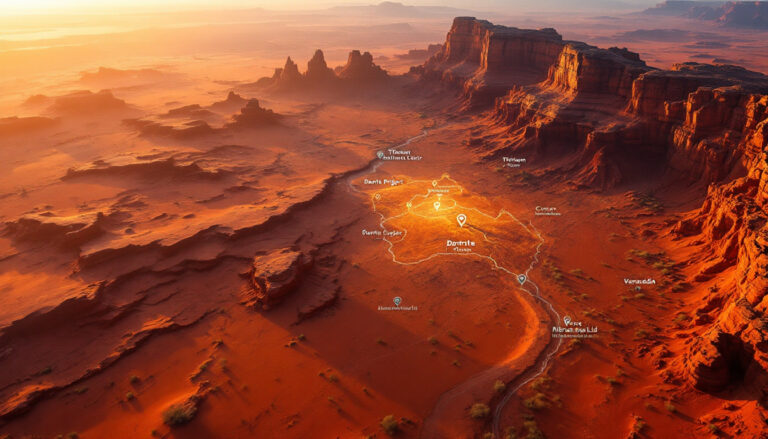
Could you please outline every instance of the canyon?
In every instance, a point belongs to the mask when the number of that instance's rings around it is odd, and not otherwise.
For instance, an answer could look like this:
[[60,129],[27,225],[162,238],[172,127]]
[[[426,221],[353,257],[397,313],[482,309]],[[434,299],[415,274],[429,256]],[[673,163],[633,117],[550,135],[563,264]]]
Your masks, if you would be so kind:
[[[628,48],[603,48],[563,38],[554,28],[523,29],[457,16],[443,41],[395,58],[429,58],[399,75],[386,69],[369,51],[353,49],[336,69],[328,66],[323,49],[315,49],[304,70],[290,57],[270,76],[256,78],[248,63],[236,81],[159,70],[102,68],[82,74],[76,84],[97,92],[50,87],[16,105],[17,115],[0,119],[0,138],[9,158],[2,186],[0,253],[0,437],[300,437],[705,437],[766,437],[768,371],[768,76],[735,65],[686,62],[656,69]],[[574,322],[595,329],[595,338],[556,339],[553,329]],[[467,254],[446,256],[445,242]],[[652,279],[640,286],[625,279]],[[469,247],[488,250],[478,258]],[[142,85],[118,86],[140,78]]]

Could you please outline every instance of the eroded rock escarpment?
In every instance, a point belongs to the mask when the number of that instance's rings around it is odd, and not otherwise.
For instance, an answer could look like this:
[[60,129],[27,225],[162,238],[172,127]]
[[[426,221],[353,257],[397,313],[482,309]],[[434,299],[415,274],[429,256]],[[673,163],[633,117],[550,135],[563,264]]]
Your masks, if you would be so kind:
[[[768,247],[768,156],[764,150],[759,161],[746,176],[720,186],[712,186],[702,207],[678,223],[673,230],[678,237],[697,237],[703,244],[706,259],[695,280],[699,281],[716,280],[702,304],[695,311],[694,326],[699,336],[695,338],[678,366],[681,374],[686,377],[698,388],[705,391],[720,391],[732,385],[744,384],[758,390],[765,385],[768,367]],[[762,136],[766,133],[763,123]]]
[[768,211],[768,76],[735,66],[683,63],[666,70],[650,69],[636,54],[619,48],[601,49],[583,43],[566,41],[552,29],[525,30],[500,26],[472,18],[456,18],[442,50],[411,73],[432,80],[438,78],[460,90],[467,109],[483,109],[505,134],[490,134],[469,143],[494,159],[513,152],[529,157],[570,158],[560,174],[580,186],[605,189],[645,176],[632,169],[663,168],[667,178],[710,185],[704,204],[673,227],[673,236],[699,247],[698,273],[692,275],[698,289],[710,291],[695,311],[692,337],[679,361],[671,366],[666,378],[685,380],[700,390],[715,392],[737,384],[759,389],[765,385],[768,368]]
[[619,48],[602,49],[579,42],[565,41],[554,29],[526,30],[496,25],[469,17],[455,18],[442,50],[411,72],[429,79],[439,78],[460,88],[468,109],[491,109],[491,118],[508,132],[507,139],[482,142],[487,156],[494,158],[514,150],[525,152],[529,158],[576,153],[565,173],[576,185],[604,189],[632,179],[643,162],[665,167],[670,174],[684,174],[685,178],[709,183],[744,174],[757,161],[765,141],[755,135],[766,119],[768,77],[735,66],[686,63],[675,65],[670,71],[649,68],[635,53]]
[[358,49],[350,52],[347,63],[343,66],[339,66],[335,70],[328,67],[322,50],[318,49],[307,65],[307,69],[303,74],[299,71],[298,66],[289,56],[283,68],[276,68],[272,77],[265,77],[258,80],[255,85],[274,91],[333,90],[348,84],[357,86],[365,84],[379,84],[389,78],[387,72],[373,62],[373,56],[368,52],[361,53]]

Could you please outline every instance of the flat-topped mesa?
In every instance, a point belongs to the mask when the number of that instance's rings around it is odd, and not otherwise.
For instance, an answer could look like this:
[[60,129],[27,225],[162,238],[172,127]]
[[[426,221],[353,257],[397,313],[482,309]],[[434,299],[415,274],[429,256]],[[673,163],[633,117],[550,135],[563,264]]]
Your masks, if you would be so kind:
[[343,66],[337,67],[335,71],[327,66],[323,52],[318,49],[307,64],[307,71],[303,74],[299,72],[298,67],[289,56],[284,67],[276,69],[273,76],[261,78],[255,83],[258,86],[275,91],[305,91],[309,90],[328,91],[336,90],[346,83],[353,83],[357,86],[368,84],[375,85],[389,78],[387,72],[373,62],[373,56],[368,52],[362,53],[356,49],[350,52],[347,63]]
[[764,132],[768,123],[768,76],[735,66],[685,63],[674,65],[672,69],[649,72],[640,76],[634,83],[628,112],[640,117],[655,135],[654,141],[666,149],[670,167],[677,172],[708,182],[720,181],[736,171],[744,174],[756,165],[765,147]]
[[[676,108],[668,108],[667,103],[681,102],[687,99],[688,95],[701,87],[711,88],[728,87],[738,87],[738,90],[747,93],[764,94],[768,92],[768,77],[760,73],[747,70],[742,67],[730,65],[715,65],[692,62],[674,64],[670,70],[657,70],[649,72],[639,77],[633,85],[632,96],[629,109],[633,113],[661,118],[675,115]],[[674,114],[668,114],[670,110]]]
[[563,48],[558,57],[557,62],[552,65],[548,72],[547,83],[557,87],[564,91],[605,94],[627,99],[631,96],[633,81],[642,74],[650,70],[637,54],[628,50],[614,47],[607,49],[602,49],[579,42],[568,42]]
[[433,58],[433,64],[454,64],[463,62],[475,64],[485,70],[493,72],[509,68],[523,67],[527,69],[537,69],[544,73],[553,62],[562,46],[562,38],[554,29],[528,30],[496,25],[484,20],[478,20],[473,17],[456,17],[448,34],[443,50]]
[[437,77],[463,87],[466,97],[474,108],[490,105],[494,99],[515,86],[526,86],[545,81],[545,85],[553,86],[565,91],[596,93],[611,93],[628,97],[631,91],[631,84],[635,77],[649,69],[637,54],[621,49],[601,49],[578,42],[565,41],[553,28],[535,30],[495,25],[485,20],[478,20],[472,17],[456,17],[448,34],[443,49],[415,71],[429,77]]

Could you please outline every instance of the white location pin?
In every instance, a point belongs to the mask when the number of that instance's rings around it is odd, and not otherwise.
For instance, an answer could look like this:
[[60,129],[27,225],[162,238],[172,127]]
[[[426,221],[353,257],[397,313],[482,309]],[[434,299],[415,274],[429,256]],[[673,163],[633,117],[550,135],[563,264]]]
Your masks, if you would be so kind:
[[436,187],[438,183],[436,182],[438,181],[434,180],[432,182],[432,186],[435,187]]
[[374,199],[376,200],[380,200],[381,199],[381,195],[377,193],[377,194],[374,195]]
[[525,283],[527,279],[527,276],[524,274],[519,274],[517,278],[521,285]]
[[441,204],[439,201],[435,201],[433,204],[434,207],[436,211],[438,211],[440,207],[440,203]]
[[465,214],[458,214],[456,218],[458,223],[460,227],[463,227],[466,222],[467,218]]
[[411,202],[407,202],[406,206],[410,209],[412,207],[412,203]]

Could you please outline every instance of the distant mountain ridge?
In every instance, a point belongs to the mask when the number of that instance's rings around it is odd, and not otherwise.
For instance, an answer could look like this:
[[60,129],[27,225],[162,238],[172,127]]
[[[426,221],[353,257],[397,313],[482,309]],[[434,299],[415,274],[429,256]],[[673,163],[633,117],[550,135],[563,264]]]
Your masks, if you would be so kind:
[[649,15],[675,16],[712,21],[716,21],[726,26],[749,28],[768,29],[768,1],[736,1],[722,2],[700,1],[687,1],[671,0],[658,4],[653,8],[646,9],[643,13]]

